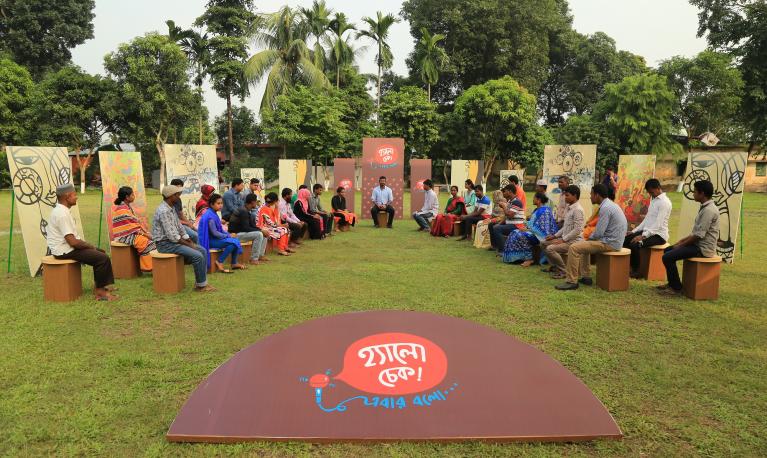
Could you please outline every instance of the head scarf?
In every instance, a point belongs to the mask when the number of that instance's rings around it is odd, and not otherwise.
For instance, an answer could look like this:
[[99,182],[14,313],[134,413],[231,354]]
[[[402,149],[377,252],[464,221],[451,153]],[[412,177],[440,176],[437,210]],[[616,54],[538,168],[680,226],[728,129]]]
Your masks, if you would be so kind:
[[301,202],[303,206],[305,212],[309,212],[309,200],[311,196],[311,192],[307,189],[302,189],[298,191],[298,198],[297,200]]
[[209,207],[209,200],[210,196],[214,193],[215,187],[206,184],[201,187],[202,196],[198,201],[195,208],[197,217],[203,212],[203,211]]

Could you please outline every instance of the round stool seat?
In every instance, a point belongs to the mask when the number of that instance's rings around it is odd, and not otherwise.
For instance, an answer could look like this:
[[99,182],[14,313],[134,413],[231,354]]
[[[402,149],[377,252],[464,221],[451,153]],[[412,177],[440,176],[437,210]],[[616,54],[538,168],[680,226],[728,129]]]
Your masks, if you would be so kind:
[[162,253],[155,251],[154,251],[150,253],[150,254],[152,258],[163,259],[167,259],[172,258],[180,256],[179,255],[171,253]]
[[627,248],[621,248],[620,250],[616,251],[601,252],[600,255],[611,256],[624,256],[629,255],[631,254],[631,250]]
[[701,263],[720,263],[722,262],[722,258],[718,256],[714,256],[716,257],[709,257],[711,258],[703,257],[698,257],[690,258],[686,259],[687,261]]
[[54,265],[58,265],[73,264],[78,263],[78,261],[66,259],[58,259],[51,255],[47,256],[42,257],[42,264]]
[[[249,241],[245,242],[241,242],[241,246],[252,246],[253,242],[252,241]],[[213,251],[212,249],[211,251]]]
[[117,241],[116,241],[111,241],[110,244],[110,246],[115,247],[128,247],[132,245],[125,244]]
[[661,245],[657,245],[649,247],[648,248],[652,250],[664,250],[672,245],[669,244],[668,243]]

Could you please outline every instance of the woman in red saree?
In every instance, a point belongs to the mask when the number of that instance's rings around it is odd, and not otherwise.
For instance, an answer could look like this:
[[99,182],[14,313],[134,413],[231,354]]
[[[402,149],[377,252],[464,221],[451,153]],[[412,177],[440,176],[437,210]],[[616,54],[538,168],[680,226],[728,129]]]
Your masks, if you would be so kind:
[[450,237],[453,232],[453,223],[458,220],[460,216],[466,214],[466,208],[464,199],[458,195],[458,186],[451,186],[450,191],[451,197],[448,201],[446,206],[445,213],[437,215],[432,226],[431,235],[435,236]]
[[258,227],[266,230],[275,250],[277,251],[279,255],[287,256],[294,252],[289,246],[290,234],[289,229],[281,223],[280,215],[278,207],[278,197],[276,193],[272,192],[265,196],[264,200],[265,204],[261,206],[258,212]]
[[125,186],[120,188],[112,210],[112,228],[111,232],[112,240],[118,242],[133,246],[139,254],[140,268],[142,272],[152,272],[152,263],[151,252],[156,251],[156,246],[152,239],[150,234],[141,221],[136,216],[130,204],[135,201],[135,195],[132,188]]

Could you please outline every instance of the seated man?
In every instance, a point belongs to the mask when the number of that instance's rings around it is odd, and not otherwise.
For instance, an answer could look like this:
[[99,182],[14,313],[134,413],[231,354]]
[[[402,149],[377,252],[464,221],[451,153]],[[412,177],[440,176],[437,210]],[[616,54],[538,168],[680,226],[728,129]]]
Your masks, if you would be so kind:
[[388,212],[388,220],[387,227],[391,229],[395,214],[395,210],[391,204],[393,203],[393,194],[391,188],[385,185],[387,180],[385,176],[381,176],[379,179],[379,186],[373,189],[371,199],[373,203],[373,207],[371,209],[371,214],[375,228],[378,227],[378,221],[377,217],[379,212]]
[[476,197],[476,201],[474,209],[471,214],[461,216],[460,218],[463,230],[463,236],[457,240],[459,241],[468,240],[474,241],[471,239],[472,233],[472,226],[482,220],[490,217],[492,212],[492,201],[484,194],[482,185],[476,185],[474,188],[474,193]]
[[429,178],[423,182],[424,194],[424,203],[421,210],[413,213],[413,217],[419,226],[418,231],[429,231],[430,229],[429,220],[434,217],[439,213],[439,204],[437,196],[433,189],[433,183]]
[[566,282],[555,287],[559,290],[576,290],[579,286],[579,282],[586,285],[593,284],[590,274],[590,256],[594,254],[621,250],[627,228],[627,221],[623,210],[608,197],[608,190],[602,183],[592,187],[591,198],[592,204],[599,205],[599,218],[595,229],[588,240],[573,243],[568,251],[568,258],[566,268]]
[[159,206],[154,214],[152,228],[152,237],[155,242],[160,253],[170,253],[182,256],[186,264],[193,264],[195,276],[195,290],[199,292],[207,292],[216,291],[213,287],[207,284],[207,253],[204,248],[192,242],[189,236],[185,232],[177,214],[173,207],[180,198],[182,189],[171,185],[163,188],[162,193],[164,200]]
[[668,284],[658,287],[662,292],[672,295],[680,294],[682,287],[677,266],[677,261],[695,257],[717,257],[717,244],[719,237],[719,210],[712,199],[714,188],[709,180],[695,182],[693,186],[694,190],[693,195],[695,201],[701,204],[700,209],[697,214],[691,234],[683,238],[672,246],[666,249],[662,259],[666,268]]
[[489,229],[491,237],[491,245],[490,250],[501,251],[504,247],[504,237],[510,235],[514,230],[525,229],[525,215],[521,201],[517,198],[518,188],[513,184],[509,184],[503,188],[502,192],[507,202],[500,204],[505,216],[505,220],[503,224],[493,224]]
[[293,206],[292,201],[293,193],[290,188],[284,188],[281,193],[282,198],[279,202],[278,208],[280,215],[281,221],[288,225],[291,235],[290,248],[294,248],[299,245],[301,245],[301,241],[307,229],[307,225],[296,216],[293,210]]
[[526,195],[518,177],[515,175],[509,176],[510,184],[514,185],[516,189],[516,197],[522,204],[523,211],[527,211],[526,199]]
[[231,215],[228,228],[230,232],[236,234],[238,239],[242,242],[252,241],[253,243],[249,263],[253,265],[258,265],[262,261],[270,261],[265,257],[268,239],[267,240],[268,232],[264,229],[258,228],[252,215],[253,210],[258,206],[258,196],[254,194],[248,194],[245,198],[245,202],[244,206],[238,209]]
[[228,221],[232,213],[244,205],[244,198],[241,194],[245,186],[243,180],[240,178],[234,178],[231,183],[231,187],[223,195],[223,206],[221,212],[222,220]]
[[256,178],[252,178],[249,182],[248,188],[243,190],[241,194],[245,197],[250,194],[255,194],[260,202],[263,202],[262,190],[260,180]]
[[663,191],[659,180],[653,178],[646,182],[645,189],[652,198],[645,218],[634,230],[627,233],[623,246],[631,250],[630,268],[632,278],[639,278],[640,249],[665,244],[669,238],[669,220],[672,209],[672,203]]
[[322,217],[325,236],[326,235],[333,235],[332,231],[334,219],[330,213],[325,211],[321,202],[321,196],[325,188],[320,184],[318,183],[313,186],[312,195],[309,201],[309,210],[310,214]]
[[[190,239],[193,243],[197,244],[199,240],[197,232],[194,225],[194,221],[188,220],[183,210],[183,206],[181,201],[179,198],[174,205],[174,208],[177,213],[179,220]],[[184,187],[184,182],[180,179],[172,179],[170,184],[177,187],[182,188]]]
[[567,175],[563,175],[558,178],[558,186],[560,193],[555,213],[555,217],[557,221],[558,226],[561,227],[563,226],[566,213],[568,205],[565,201],[563,193],[566,188],[571,185],[570,179]]
[[570,246],[577,242],[583,241],[583,230],[585,222],[584,210],[579,202],[580,196],[580,187],[572,185],[566,188],[563,194],[568,205],[563,226],[552,236],[548,236],[542,244],[545,254],[551,267],[543,270],[552,274],[552,278],[559,279],[565,278],[565,265],[561,255],[568,253]]
[[111,285],[115,285],[110,258],[105,252],[80,239],[77,234],[75,222],[70,209],[77,204],[78,197],[72,184],[66,184],[56,187],[57,202],[48,219],[46,241],[51,254],[57,259],[73,260],[93,267],[94,285],[94,293],[96,300],[103,301],[117,300],[117,296],[111,294],[109,290]]

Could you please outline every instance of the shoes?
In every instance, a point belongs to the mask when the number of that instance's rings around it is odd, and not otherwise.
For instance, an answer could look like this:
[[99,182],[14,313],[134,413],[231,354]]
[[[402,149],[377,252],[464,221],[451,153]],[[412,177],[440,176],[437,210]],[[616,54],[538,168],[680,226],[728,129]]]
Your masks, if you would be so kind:
[[580,279],[579,282],[580,283],[587,286],[591,286],[593,285],[593,281],[592,278],[588,277],[584,277]]
[[387,227],[388,229],[392,229],[394,228],[390,225],[388,225]]
[[579,286],[576,282],[576,284],[572,283],[567,283],[566,281],[566,283],[554,286],[556,287],[554,288],[561,291],[574,290],[575,290],[579,288]]
[[636,271],[632,271],[631,273],[630,271],[630,278],[637,279],[643,278],[640,272]]
[[682,294],[682,290],[677,290],[673,288],[669,287],[668,288],[662,289],[658,289],[658,291],[661,295],[674,297],[678,296]]
[[467,240],[467,237],[463,236],[458,239],[456,240],[460,242],[461,241]]
[[566,278],[566,274],[563,272],[552,272],[550,278],[555,279],[564,279]]

